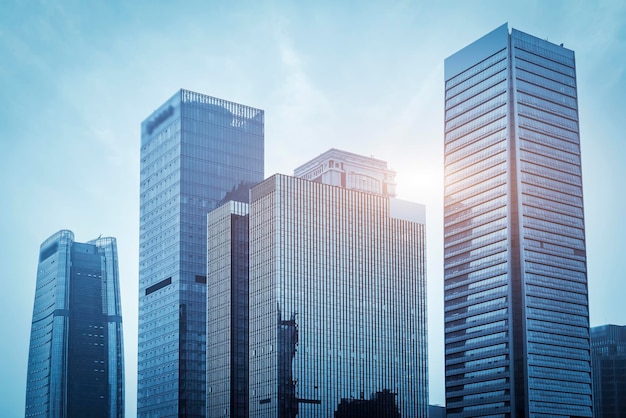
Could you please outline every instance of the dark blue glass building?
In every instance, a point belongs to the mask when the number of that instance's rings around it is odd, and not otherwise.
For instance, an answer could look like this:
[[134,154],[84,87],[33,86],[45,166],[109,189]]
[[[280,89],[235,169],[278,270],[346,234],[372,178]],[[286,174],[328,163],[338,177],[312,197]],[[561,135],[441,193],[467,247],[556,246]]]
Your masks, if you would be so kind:
[[446,399],[448,417],[592,417],[592,406],[586,259],[575,60],[573,51],[521,32],[503,25],[445,60],[445,160],[444,239]]
[[264,111],[185,90],[180,90],[146,119],[141,126],[139,313],[138,370],[138,417],[204,416],[206,412],[206,266],[207,214],[231,191],[243,182],[257,182],[263,179],[264,153]]
[[593,378],[594,412],[596,417],[609,418],[626,418],[626,326],[610,325],[604,325],[591,328],[591,343]]
[[85,243],[75,242],[73,233],[62,229],[42,243],[39,257],[28,366],[25,417],[87,417],[124,418],[124,376],[122,326],[116,240],[112,238],[101,238]]

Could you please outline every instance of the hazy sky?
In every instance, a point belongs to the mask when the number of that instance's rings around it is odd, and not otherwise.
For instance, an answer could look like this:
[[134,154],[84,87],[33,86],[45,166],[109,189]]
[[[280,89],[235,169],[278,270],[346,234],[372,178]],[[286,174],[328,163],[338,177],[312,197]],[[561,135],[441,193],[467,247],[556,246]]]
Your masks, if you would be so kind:
[[0,415],[8,417],[23,416],[29,339],[39,247],[42,241],[60,229],[71,229],[81,243],[101,235],[118,238],[125,344],[127,416],[135,417],[136,397],[139,182],[140,122],[181,87],[265,110],[266,177],[277,172],[292,174],[294,168],[332,147],[384,159],[397,171],[398,197],[427,204],[427,225],[430,393],[431,403],[444,403],[442,238],[443,138],[443,59],[505,22],[515,28],[576,51],[587,234],[591,325],[609,323],[626,324],[626,277],[623,272],[625,225],[626,140],[623,127],[626,114],[626,1],[454,1],[432,2],[410,1],[291,1],[21,1],[3,0],[0,11],[0,196],[6,201],[0,218],[2,277],[0,328]]

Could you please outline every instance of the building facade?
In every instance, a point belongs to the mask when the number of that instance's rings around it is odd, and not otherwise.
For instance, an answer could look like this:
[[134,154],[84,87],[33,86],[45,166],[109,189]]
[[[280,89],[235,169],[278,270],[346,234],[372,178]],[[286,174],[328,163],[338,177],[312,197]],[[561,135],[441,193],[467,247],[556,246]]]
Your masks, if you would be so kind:
[[207,213],[242,182],[257,182],[263,180],[264,150],[264,111],[185,90],[180,90],[146,119],[141,127],[139,312],[137,417],[197,417],[206,415],[206,241]]
[[429,418],[446,418],[446,410],[445,406],[433,405],[429,405]]
[[367,404],[385,409],[384,416],[426,417],[428,409],[425,266],[424,251],[424,206],[399,200],[381,193],[375,194],[277,174],[252,189],[250,195],[250,264],[249,335],[250,417],[340,417]]
[[503,25],[445,60],[445,153],[444,250],[446,394],[447,417],[592,417],[592,409],[587,279],[577,95],[574,51],[529,35]]
[[392,197],[396,197],[395,186],[395,172],[387,167],[387,162],[372,157],[368,157],[336,149],[331,149],[324,153],[295,169],[293,176],[312,181],[359,191]]
[[610,325],[604,325],[591,328],[591,349],[592,357],[594,413],[596,417],[609,418],[626,418],[626,326]]
[[248,341],[249,323],[248,313],[249,263],[248,204],[243,202],[230,201],[208,213],[207,226],[207,354],[207,417],[228,417],[247,418],[249,397],[248,370],[249,345]]
[[61,230],[42,243],[40,250],[30,343],[27,380],[25,417],[49,417],[72,418],[87,417],[124,418],[124,374],[122,324],[118,270],[116,238],[100,238],[84,243],[75,242],[72,231]]

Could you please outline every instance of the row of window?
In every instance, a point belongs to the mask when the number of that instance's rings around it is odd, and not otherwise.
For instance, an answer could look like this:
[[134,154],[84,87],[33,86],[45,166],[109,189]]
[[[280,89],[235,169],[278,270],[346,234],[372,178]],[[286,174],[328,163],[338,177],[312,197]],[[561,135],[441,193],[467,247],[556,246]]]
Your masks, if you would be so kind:
[[463,125],[451,131],[446,132],[446,144],[466,136],[469,132],[473,133],[480,132],[494,122],[507,117],[507,107],[504,103],[488,113],[478,117]]
[[536,153],[537,149],[533,151],[527,151],[524,143],[522,143],[522,148],[520,152],[520,159],[523,161],[527,161],[537,166],[541,166],[541,168],[536,168],[537,174],[546,176],[545,175],[553,172],[555,176],[560,176],[560,172],[567,173],[568,177],[562,177],[562,181],[566,181],[571,183],[580,185],[581,183],[580,179],[581,173],[580,164],[573,164],[555,159],[554,157],[557,152],[553,151],[547,155]]
[[504,151],[491,156],[473,165],[468,165],[456,173],[446,176],[445,181],[446,186],[445,190],[448,195],[462,189],[466,188],[482,179],[490,177],[502,171],[506,170],[506,154]]
[[505,93],[507,85],[503,82],[495,85],[485,90],[452,108],[447,108],[446,113],[445,131],[449,132],[464,124],[501,106],[506,103],[507,97]]
[[515,58],[520,58],[515,60],[515,67],[526,71],[532,73],[536,74],[549,79],[566,85],[575,88],[576,84],[575,76],[571,75],[567,75],[562,73],[545,67],[537,64],[529,60],[525,60],[519,57]]
[[[500,187],[506,185],[507,179],[507,173],[503,171],[503,173],[479,183],[453,194],[446,194],[444,200],[444,205],[448,206],[458,202],[460,202],[462,207],[470,206],[470,202],[478,200],[478,195],[485,193],[482,197],[488,200],[502,194],[502,191]],[[469,199],[474,197],[477,199]]]
[[528,62],[532,62],[545,68],[553,70],[560,73],[571,77],[575,77],[575,72],[573,60],[568,60],[564,61],[560,59],[558,60],[554,60],[550,59],[546,56],[539,55],[519,48],[514,48],[515,58],[520,58]]
[[[456,222],[457,218],[462,219],[469,216],[473,213],[475,207],[477,212],[487,211],[501,205],[502,202],[507,203],[506,188],[505,184],[498,187],[470,197],[466,200],[455,203],[446,202],[444,217],[446,229],[451,224]],[[493,205],[489,203],[493,201]]]
[[572,273],[566,279],[554,277],[556,275],[551,274],[552,277],[547,277],[540,275],[528,273],[529,269],[528,268],[525,276],[527,284],[537,284],[545,287],[549,287],[561,290],[566,290],[585,294],[587,293],[586,278],[583,273],[580,278],[578,277],[571,277]]
[[518,91],[516,96],[519,103],[534,107],[543,111],[550,112],[572,120],[578,120],[578,113],[576,108],[567,106],[566,105],[547,100],[548,98],[544,96],[537,96],[526,93],[522,91]]
[[516,72],[516,79],[520,81],[524,81],[543,88],[568,96],[572,98],[576,98],[576,88],[562,83],[563,82],[555,81],[537,74],[532,73],[518,68]]
[[446,166],[458,161],[462,166],[464,158],[480,150],[485,147],[489,146],[506,139],[506,119],[501,119],[477,130],[452,142],[446,142],[445,149],[445,162]]
[[478,259],[461,263],[457,265],[451,266],[446,265],[444,272],[444,280],[449,280],[450,278],[459,276],[463,274],[472,272],[487,268],[507,261],[507,251],[501,251]]
[[490,233],[496,230],[503,230],[500,236],[507,237],[507,221],[506,216],[508,212],[504,206],[502,206],[472,217],[467,216],[458,220],[460,221],[451,225],[446,228],[445,241],[445,247],[449,247],[470,238],[477,237],[484,234]]
[[[461,150],[461,154],[464,154],[462,159],[451,163],[446,163],[445,170],[446,181],[457,181],[462,175],[458,173],[463,173],[479,162],[498,154],[502,154],[506,149],[506,142],[503,137],[501,140],[491,144],[482,141],[474,147],[467,147]],[[450,155],[446,155],[446,161],[450,160]],[[470,171],[480,171],[477,169],[473,169]],[[502,156],[503,160],[507,157]]]
[[452,97],[465,90],[493,76],[507,68],[507,61],[504,55],[500,55],[500,59],[480,72],[475,73],[470,77],[452,87],[446,89],[446,97]]
[[447,90],[468,79],[503,60],[507,58],[507,49],[505,48],[495,53],[489,57],[480,62],[466,70],[454,76],[445,82],[445,86],[446,90]]

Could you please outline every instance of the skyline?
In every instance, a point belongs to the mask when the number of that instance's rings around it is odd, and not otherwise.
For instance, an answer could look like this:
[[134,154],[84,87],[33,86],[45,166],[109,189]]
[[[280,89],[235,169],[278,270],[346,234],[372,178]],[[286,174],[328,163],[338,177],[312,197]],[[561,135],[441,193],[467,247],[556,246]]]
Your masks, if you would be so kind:
[[9,198],[0,229],[9,239],[1,243],[8,279],[0,302],[11,314],[2,318],[0,329],[10,336],[0,346],[4,384],[0,410],[11,416],[23,414],[29,334],[39,244],[57,229],[73,229],[79,241],[100,234],[117,237],[124,323],[127,413],[133,417],[136,405],[139,185],[140,122],[178,89],[184,88],[262,109],[266,112],[266,175],[291,174],[296,167],[332,147],[385,160],[396,173],[398,198],[426,204],[427,230],[430,382],[431,403],[443,403],[443,274],[442,251],[443,139],[443,60],[477,38],[508,21],[509,26],[575,50],[577,63],[588,258],[591,325],[626,323],[626,313],[617,309],[626,290],[619,276],[620,237],[626,235],[621,209],[625,203],[620,182],[626,175],[626,150],[617,123],[626,110],[622,95],[626,92],[626,6],[614,2],[588,3],[550,2],[550,10],[537,1],[514,7],[475,1],[470,8],[460,2],[425,6],[396,1],[391,6],[373,2],[358,8],[321,3],[313,7],[279,3],[206,7],[199,2],[162,6],[116,4],[88,6],[70,2],[32,10],[13,2],[0,19],[0,51],[7,59],[0,66],[0,80],[7,99],[0,106],[1,192]]

